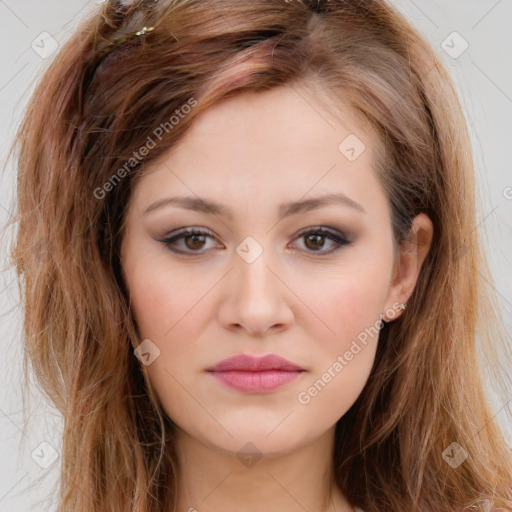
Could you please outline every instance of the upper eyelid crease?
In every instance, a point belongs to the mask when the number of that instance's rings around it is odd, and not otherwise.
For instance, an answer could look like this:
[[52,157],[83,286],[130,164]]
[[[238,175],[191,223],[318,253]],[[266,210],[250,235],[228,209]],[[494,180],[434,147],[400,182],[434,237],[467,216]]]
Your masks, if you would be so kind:
[[[200,212],[212,215],[223,216],[233,221],[233,214],[227,207],[210,200],[196,197],[177,196],[160,199],[150,205],[142,211],[144,216],[164,206],[174,205],[186,209]],[[282,218],[298,214],[331,204],[338,204],[347,206],[357,210],[363,213],[367,213],[363,206],[354,200],[343,194],[339,193],[321,196],[300,201],[285,203],[281,204],[278,209],[279,214],[279,218]]]

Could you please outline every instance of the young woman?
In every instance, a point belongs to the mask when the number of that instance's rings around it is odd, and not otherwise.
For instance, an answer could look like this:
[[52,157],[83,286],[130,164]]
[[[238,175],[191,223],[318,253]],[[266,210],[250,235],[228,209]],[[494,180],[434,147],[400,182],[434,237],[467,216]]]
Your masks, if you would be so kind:
[[512,456],[487,402],[478,348],[493,362],[500,333],[487,282],[490,278],[478,238],[474,178],[468,134],[452,83],[437,55],[405,19],[383,0],[161,0],[103,3],[62,48],[37,87],[17,136],[19,229],[13,253],[24,293],[26,360],[64,417],[59,511],[201,511],[424,512],[512,510]]

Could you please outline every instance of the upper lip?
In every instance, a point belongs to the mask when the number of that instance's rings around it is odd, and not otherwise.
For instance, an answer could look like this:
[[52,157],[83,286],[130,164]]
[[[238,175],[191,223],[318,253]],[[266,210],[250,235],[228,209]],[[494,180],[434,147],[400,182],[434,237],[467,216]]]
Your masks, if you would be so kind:
[[253,356],[245,354],[240,354],[224,360],[214,366],[207,369],[207,371],[213,372],[230,371],[253,371],[253,372],[269,370],[294,371],[305,371],[303,368],[275,354],[270,354],[263,356]]

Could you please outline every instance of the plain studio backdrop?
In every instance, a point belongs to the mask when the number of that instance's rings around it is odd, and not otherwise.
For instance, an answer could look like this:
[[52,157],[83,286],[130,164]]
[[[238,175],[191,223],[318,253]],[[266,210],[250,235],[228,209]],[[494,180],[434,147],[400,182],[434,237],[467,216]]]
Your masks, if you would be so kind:
[[[437,49],[454,77],[468,118],[474,148],[478,193],[482,205],[477,228],[487,239],[486,246],[498,296],[508,332],[512,327],[512,145],[510,141],[512,126],[512,33],[509,26],[512,15],[512,0],[394,0],[393,2]],[[18,290],[13,269],[6,270],[7,254],[6,238],[2,238],[0,285],[0,335],[1,339],[0,384],[2,390],[0,402],[0,512],[16,512],[34,510],[57,510],[54,502],[44,500],[59,479],[60,417],[40,395],[33,396],[30,430],[25,431],[22,424],[23,412],[21,400],[21,315],[17,308]],[[0,0],[0,17],[2,29],[0,36],[1,71],[0,78],[0,163],[3,167],[11,141],[35,82],[77,25],[89,11],[98,8],[98,1],[72,0],[61,1],[53,0]],[[15,170],[9,165],[1,176],[0,209],[0,223],[3,227],[10,219],[14,206]],[[512,408],[512,389],[507,396],[495,400],[492,409],[512,446],[512,428],[505,413]],[[35,480],[43,475],[42,482]]]

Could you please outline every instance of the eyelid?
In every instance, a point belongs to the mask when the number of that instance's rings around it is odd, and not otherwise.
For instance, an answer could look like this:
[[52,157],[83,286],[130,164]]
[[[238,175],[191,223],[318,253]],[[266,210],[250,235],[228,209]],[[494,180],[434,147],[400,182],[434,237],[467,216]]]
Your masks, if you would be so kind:
[[306,228],[305,228],[300,231],[294,236],[294,240],[306,234],[313,233],[317,233],[328,234],[348,242],[348,236],[344,233],[337,229],[324,225],[318,225]]

